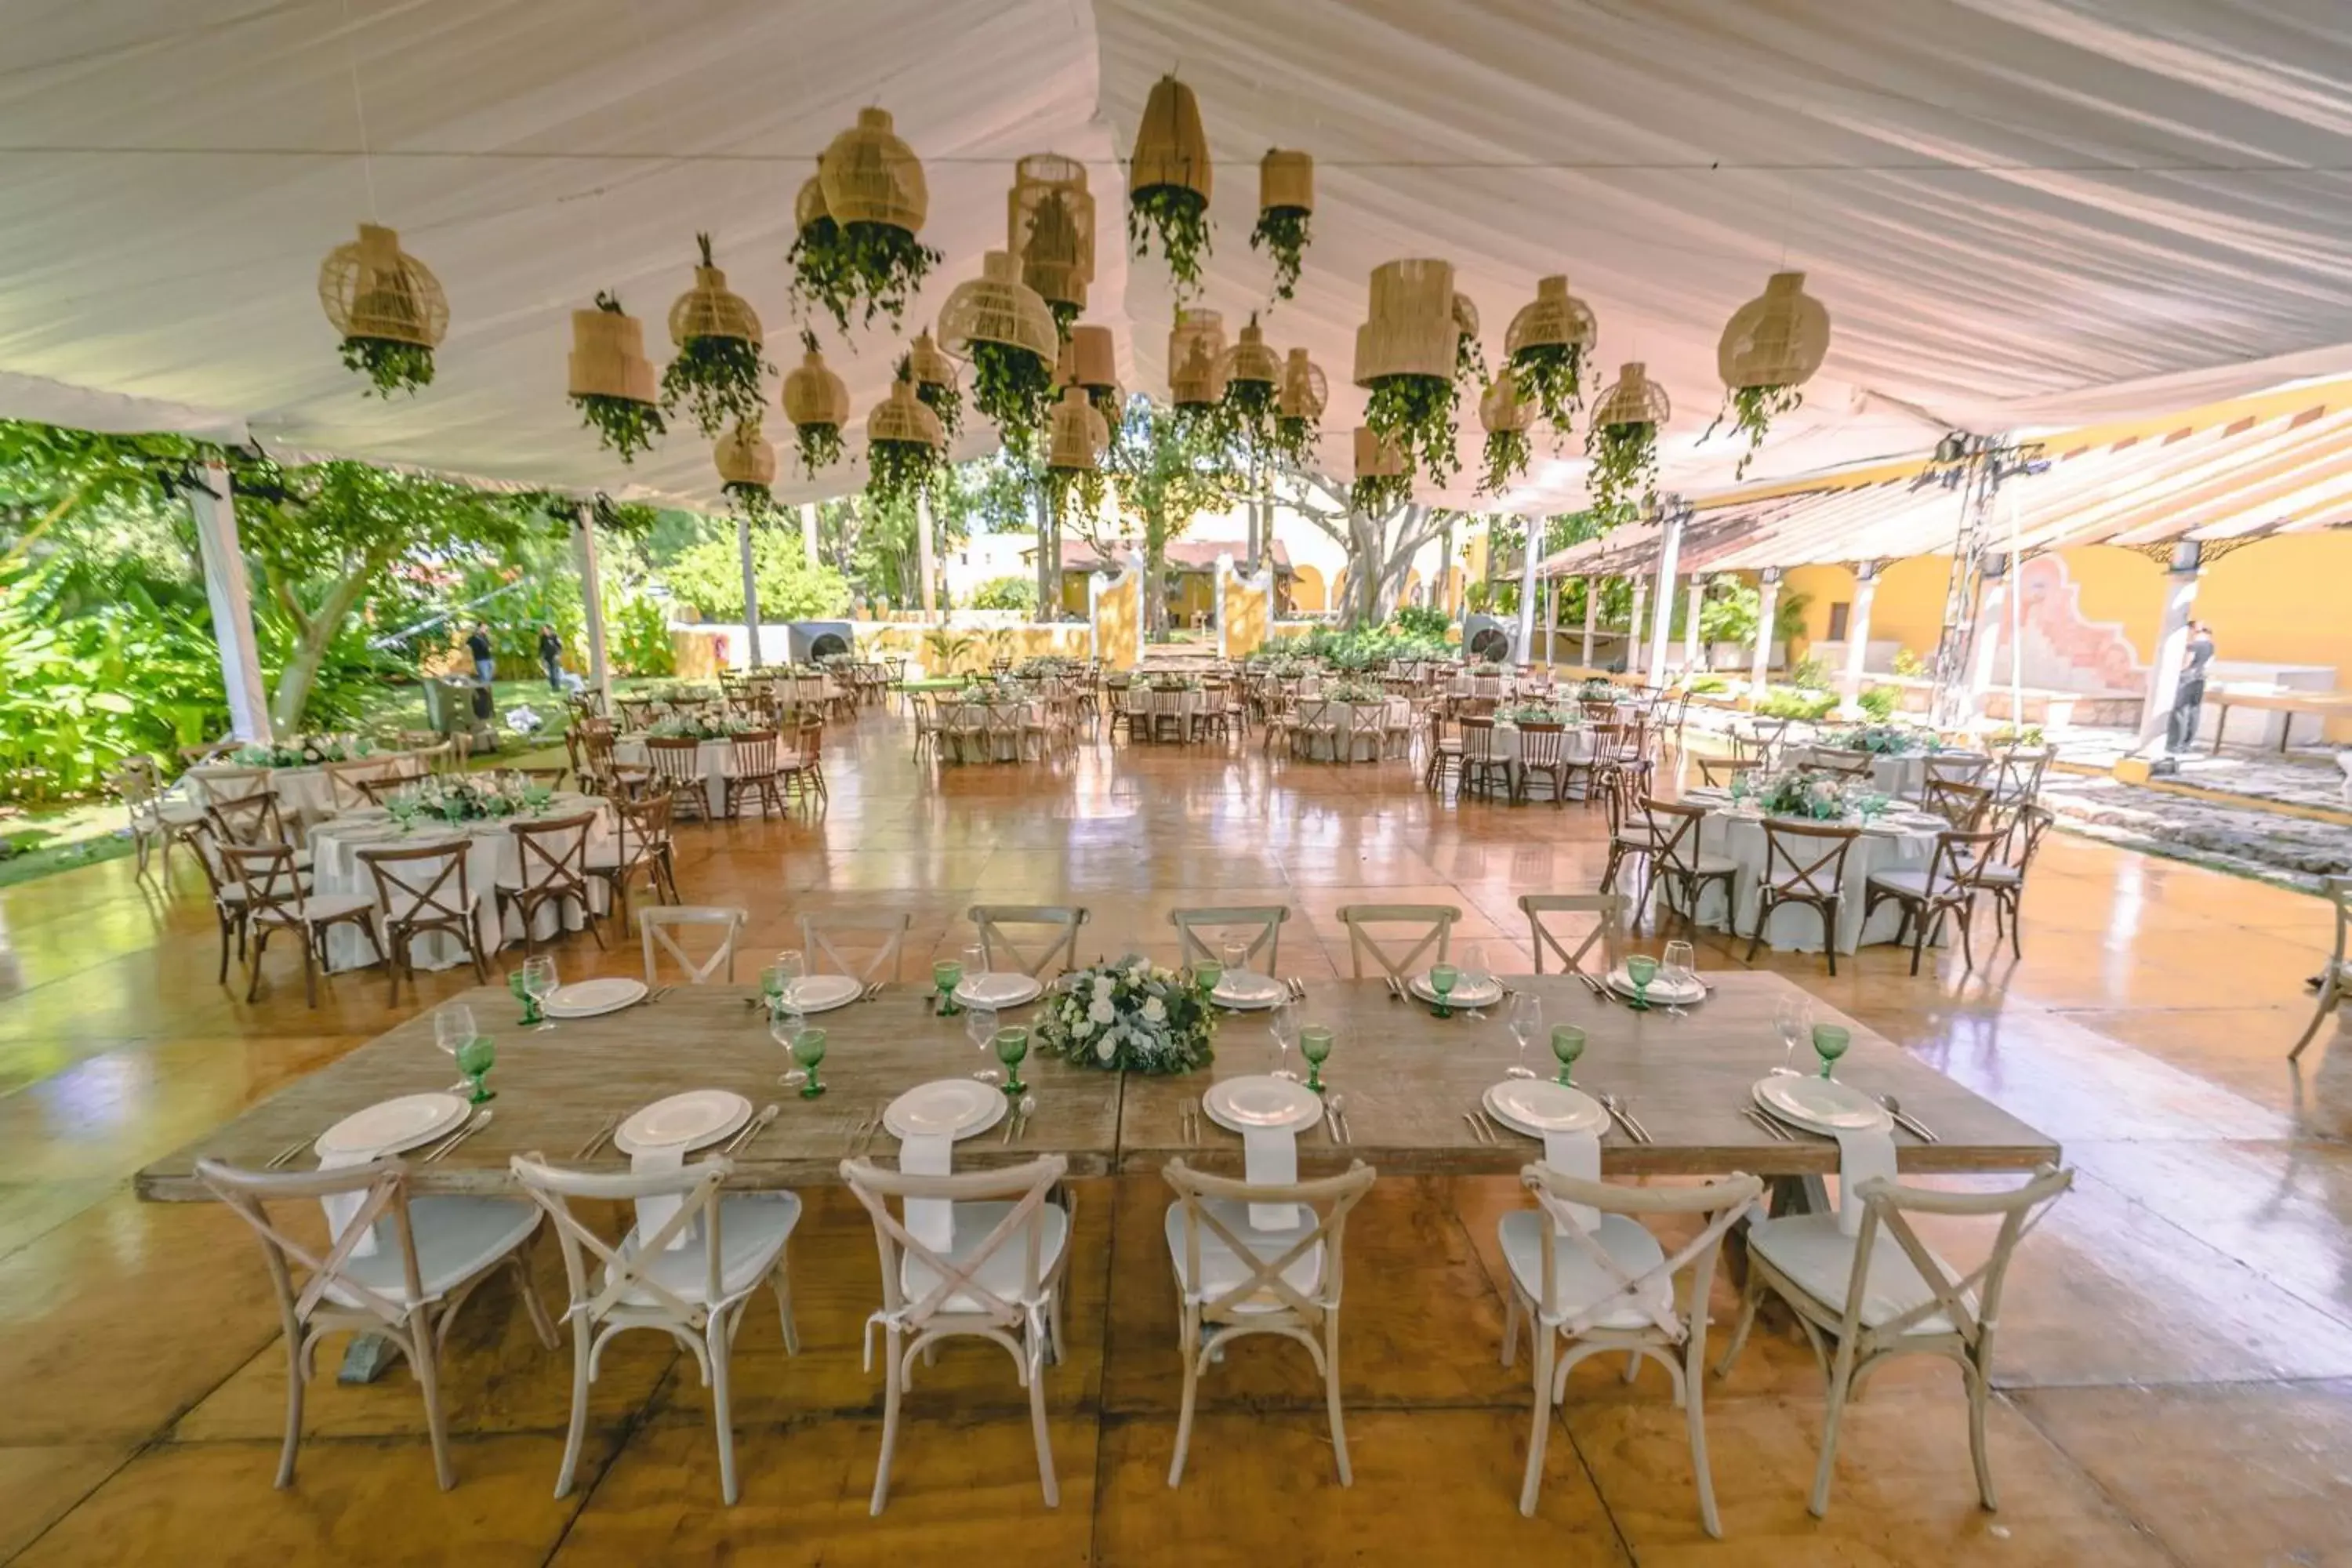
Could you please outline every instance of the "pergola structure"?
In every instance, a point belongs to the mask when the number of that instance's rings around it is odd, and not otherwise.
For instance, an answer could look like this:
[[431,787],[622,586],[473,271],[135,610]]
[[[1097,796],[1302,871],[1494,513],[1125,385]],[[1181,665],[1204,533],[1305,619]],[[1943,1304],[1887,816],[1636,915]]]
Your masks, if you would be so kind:
[[[2021,442],[2031,458],[1998,488],[1981,591],[1974,596],[1968,689],[1977,698],[1992,683],[1992,632],[2008,612],[2008,576],[2016,563],[2045,552],[2096,543],[2138,550],[2168,565],[2143,740],[2169,706],[2199,578],[2205,565],[2234,548],[2268,537],[2352,526],[2352,380],[2322,383],[2208,406],[2156,425],[2088,427]],[[1695,608],[1705,577],[1726,573],[1755,573],[1762,590],[1751,677],[1763,682],[1781,574],[1801,565],[1846,565],[1857,574],[1840,687],[1850,699],[1860,690],[1876,574],[1890,561],[1954,552],[1969,498],[1955,467],[1929,458],[1824,476],[1819,485],[1730,492],[1667,510],[1548,557],[1539,570],[1547,580],[1627,578],[1656,611],[1642,649],[1653,679],[1663,679],[1671,602],[1678,587]],[[1696,614],[1686,614],[1686,637],[1696,650]],[[1592,626],[1588,616],[1585,660],[1590,663]]]

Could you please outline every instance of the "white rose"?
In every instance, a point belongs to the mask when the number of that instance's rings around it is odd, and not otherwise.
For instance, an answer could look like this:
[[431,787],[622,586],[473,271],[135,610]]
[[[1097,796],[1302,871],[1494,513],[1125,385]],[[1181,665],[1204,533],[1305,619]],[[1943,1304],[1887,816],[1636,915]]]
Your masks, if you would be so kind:
[[1072,1031],[1075,1038],[1083,1039],[1093,1033],[1096,1026],[1091,1019],[1080,1018],[1075,1025]]
[[1107,1037],[1097,1043],[1096,1049],[1098,1058],[1107,1063],[1111,1061],[1116,1054],[1116,1043],[1110,1038]]
[[1110,977],[1097,977],[1093,984],[1093,996],[1097,1004],[1106,1002],[1113,995],[1114,984]]
[[1145,1022],[1156,1025],[1162,1023],[1167,1019],[1167,1008],[1161,999],[1156,996],[1148,999],[1140,1011]]
[[1087,1016],[1095,1024],[1108,1025],[1112,1023],[1116,1015],[1111,1002],[1107,998],[1098,994],[1097,998],[1089,1006]]

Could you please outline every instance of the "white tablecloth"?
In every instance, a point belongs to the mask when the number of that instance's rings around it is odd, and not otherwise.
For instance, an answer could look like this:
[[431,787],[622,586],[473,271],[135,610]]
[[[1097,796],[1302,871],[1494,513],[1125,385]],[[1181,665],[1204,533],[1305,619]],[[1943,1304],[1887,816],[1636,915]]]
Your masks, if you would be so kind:
[[[1298,732],[1300,754],[1311,760],[1338,762],[1345,750],[1351,747],[1356,760],[1379,761],[1377,749],[1369,758],[1364,754],[1370,744],[1369,737],[1353,737],[1352,729],[1358,709],[1370,705],[1303,698],[1297,711],[1302,727]],[[1376,705],[1381,711],[1384,747],[1386,734],[1405,732],[1411,722],[1411,704],[1403,698],[1385,698]],[[1307,729],[1309,724],[1329,728]]]
[[[1934,829],[1866,830],[1852,843],[1846,860],[1836,935],[1838,952],[1850,953],[1862,944],[1892,942],[1902,921],[1899,907],[1891,900],[1883,904],[1865,928],[1863,918],[1868,876],[1881,870],[1928,868],[1937,836]],[[1700,848],[1703,855],[1727,857],[1740,867],[1734,885],[1737,916],[1728,928],[1744,937],[1755,932],[1758,888],[1766,868],[1766,840],[1761,816],[1720,809],[1710,811],[1701,826]],[[1765,933],[1766,944],[1782,951],[1822,952],[1822,920],[1811,907],[1784,905],[1775,910]],[[1711,886],[1698,910],[1699,922],[1720,930],[1727,925],[1720,883]],[[1809,843],[1791,846],[1801,866],[1818,858]]]
[[[726,782],[732,773],[732,741],[725,738],[702,740],[697,750],[698,771],[704,781],[709,813],[714,818],[724,814],[726,800]],[[614,746],[614,759],[625,763],[650,766],[650,753],[644,735],[617,737]]]
[[[1497,721],[1493,731],[1493,755],[1509,764],[1509,774],[1515,790],[1520,786],[1522,772],[1519,763],[1521,738],[1517,726]],[[1562,758],[1566,763],[1589,765],[1594,758],[1595,742],[1591,729],[1577,727],[1562,731]],[[1548,774],[1534,787],[1545,793],[1529,795],[1529,798],[1551,799],[1558,792],[1557,786],[1565,784],[1565,799],[1580,800],[1587,797],[1591,776],[1588,772],[1562,781]]]
[[1020,730],[1043,725],[1044,706],[1037,702],[994,702],[984,704],[940,704],[939,742],[942,756],[959,763],[1014,762],[1020,761]]
[[[268,770],[269,787],[277,797],[279,812],[290,830],[299,824],[320,821],[346,807],[334,798],[332,782],[323,765],[278,767]],[[375,778],[420,771],[419,753],[403,751],[375,753],[342,769],[347,779]],[[200,805],[212,804],[207,789],[207,776],[236,765],[222,763],[192,767],[186,775],[190,797]]]
[[[1917,800],[1924,792],[1927,752],[1922,752],[1877,755],[1873,760],[1871,788],[1891,797]],[[1815,747],[1800,748],[1795,761],[1801,765],[1815,762]]]
[[[1175,710],[1181,717],[1183,736],[1189,741],[1194,718],[1207,710],[1213,694],[1205,689],[1186,689],[1171,692],[1152,690],[1139,683],[1128,689],[1126,701],[1128,713],[1137,719],[1166,710],[1156,705],[1165,704],[1171,697],[1175,699]],[[1140,733],[1145,740],[1152,738],[1148,725]]]
[[[477,821],[459,829],[422,819],[404,837],[382,808],[364,808],[318,825],[310,834],[316,891],[376,897],[375,880],[359,858],[359,850],[376,847],[409,847],[449,841],[462,833],[470,842],[467,870],[468,892],[478,895],[478,935],[486,956],[523,937],[520,919],[509,911],[501,926],[495,888],[499,877],[520,878],[520,854],[508,826],[514,821],[553,820],[593,809],[597,815],[587,834],[591,851],[612,837],[608,806],[593,797],[566,794],[556,795],[542,816]],[[413,961],[418,969],[446,969],[469,961],[462,945],[446,932],[430,932],[413,942]],[[328,968],[337,971],[374,962],[364,936],[347,925],[329,931]],[[541,903],[533,922],[533,939],[544,941],[582,924],[576,904]],[[601,879],[589,879],[590,899],[600,914],[605,910],[609,892]],[[441,895],[452,902],[457,896],[453,880]]]

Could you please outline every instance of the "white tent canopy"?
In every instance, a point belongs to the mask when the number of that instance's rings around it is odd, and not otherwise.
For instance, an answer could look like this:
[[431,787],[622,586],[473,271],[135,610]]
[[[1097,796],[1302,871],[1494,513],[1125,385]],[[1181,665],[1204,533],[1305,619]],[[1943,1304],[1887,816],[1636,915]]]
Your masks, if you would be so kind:
[[[1316,233],[1298,297],[1265,317],[1270,342],[1307,347],[1334,383],[1324,453],[1343,476],[1362,395],[1347,384],[1370,268],[1407,254],[1450,258],[1483,316],[1489,358],[1539,275],[1563,270],[1600,319],[1597,382],[1637,358],[1675,398],[1664,482],[1694,492],[1729,481],[1731,444],[1696,444],[1720,400],[1713,352],[1724,319],[1782,266],[1802,269],[1835,322],[1829,361],[1748,474],[1768,480],[1921,448],[1949,425],[1980,431],[2137,416],[2352,365],[2352,11],[2255,0],[1980,0],[1641,5],[1048,0],[717,0],[658,6],[649,0],[188,0],[173,6],[41,5],[13,12],[0,105],[0,414],[114,428],[172,428],[542,485],[710,502],[718,491],[706,441],[683,429],[629,469],[601,450],[563,397],[570,310],[614,288],[667,355],[659,319],[689,280],[697,230],[766,321],[773,358],[793,359],[785,266],[793,195],[822,147],[868,101],[884,105],[926,164],[933,202],[923,237],[948,257],[906,327],[909,334],[1003,237],[1013,158],[1051,149],[1086,161],[1102,216],[1090,317],[1119,334],[1130,386],[1159,390],[1171,303],[1160,262],[1123,259],[1124,153],[1152,79],[1173,68],[1199,94],[1218,171],[1206,303],[1234,327],[1265,302],[1270,265],[1247,248],[1262,151],[1297,146],[1318,159]],[[436,271],[453,310],[433,386],[386,405],[341,365],[313,289],[319,258],[372,213]],[[859,432],[899,350],[885,331],[835,342]],[[1538,435],[1536,473],[1503,504],[1532,511],[1579,502],[1582,465]],[[779,484],[787,498],[840,492],[863,481],[856,458],[837,470]],[[1468,469],[1480,442],[1473,396],[1461,409]]]

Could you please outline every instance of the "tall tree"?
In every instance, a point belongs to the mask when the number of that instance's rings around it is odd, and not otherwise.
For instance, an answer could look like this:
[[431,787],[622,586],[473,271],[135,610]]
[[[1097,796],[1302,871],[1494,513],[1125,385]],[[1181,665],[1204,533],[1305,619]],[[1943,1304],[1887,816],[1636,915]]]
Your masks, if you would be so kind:
[[1294,510],[1347,551],[1349,562],[1345,602],[1339,607],[1343,626],[1373,626],[1382,624],[1394,613],[1416,554],[1463,514],[1407,501],[1375,514],[1353,509],[1347,487],[1318,472],[1287,468],[1281,477],[1283,498]]
[[[1185,416],[1139,395],[1129,399],[1112,443],[1112,479],[1118,493],[1119,516],[1140,528],[1145,569],[1144,592],[1147,626],[1155,639],[1166,637],[1165,564],[1168,543],[1182,535],[1200,513],[1223,510],[1248,493],[1248,482],[1228,441],[1212,422]],[[1112,543],[1100,537],[1100,520],[1083,516],[1065,520],[1077,528],[1100,554],[1108,556]]]

